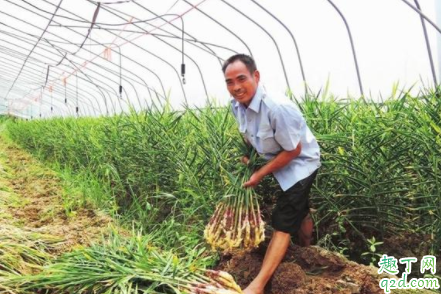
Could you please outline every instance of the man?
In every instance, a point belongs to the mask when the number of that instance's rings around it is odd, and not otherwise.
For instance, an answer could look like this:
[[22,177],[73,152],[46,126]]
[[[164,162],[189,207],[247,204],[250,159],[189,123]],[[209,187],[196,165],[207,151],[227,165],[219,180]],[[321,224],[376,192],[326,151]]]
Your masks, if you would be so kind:
[[307,126],[302,115],[294,103],[285,97],[274,97],[266,94],[260,83],[260,74],[253,59],[249,56],[244,54],[237,54],[226,60],[222,68],[225,78],[228,90],[233,97],[232,106],[233,113],[238,123],[240,132],[259,154],[268,160],[266,164],[252,174],[249,180],[242,185],[251,188],[257,186],[266,175],[273,173],[283,192],[278,199],[272,215],[272,224],[274,231],[259,274],[244,291],[245,294],[263,294],[264,288],[283,258],[290,243],[291,235],[298,234],[300,245],[309,247],[311,240],[313,227],[313,223],[309,214],[308,197],[312,185],[320,165],[320,156],[319,147],[315,138]]

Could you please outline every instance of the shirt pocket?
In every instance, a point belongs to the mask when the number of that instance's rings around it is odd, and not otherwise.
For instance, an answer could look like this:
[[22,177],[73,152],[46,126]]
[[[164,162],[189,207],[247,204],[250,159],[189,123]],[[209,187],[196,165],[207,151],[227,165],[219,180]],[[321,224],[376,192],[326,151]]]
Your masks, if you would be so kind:
[[272,128],[270,127],[266,127],[259,129],[259,130],[256,135],[257,143],[257,151],[260,153],[266,154],[267,153],[272,154],[276,154],[280,152],[281,151],[281,147],[280,146],[277,142],[274,137],[274,132]]

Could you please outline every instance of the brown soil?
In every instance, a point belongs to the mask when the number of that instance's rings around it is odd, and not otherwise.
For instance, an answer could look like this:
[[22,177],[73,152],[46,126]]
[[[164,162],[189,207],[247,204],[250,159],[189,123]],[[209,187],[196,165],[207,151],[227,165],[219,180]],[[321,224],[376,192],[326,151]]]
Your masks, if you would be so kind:
[[81,208],[67,216],[63,203],[63,188],[60,180],[54,172],[46,168],[31,156],[0,136],[0,193],[0,226],[13,226],[25,231],[35,232],[43,234],[48,234],[59,237],[65,240],[54,250],[57,254],[71,250],[75,246],[88,244],[93,240],[99,238],[112,221],[109,217],[95,210]]
[[[314,246],[306,247],[300,247],[296,245],[292,245],[288,250],[285,258],[277,269],[273,277],[270,282],[266,287],[265,294],[279,294],[334,293],[383,293],[378,284],[378,275],[375,268],[361,265],[354,263],[339,255]],[[239,285],[244,288],[249,284],[258,273],[260,269],[266,248],[265,244],[254,252],[241,254],[227,257],[220,263],[219,268],[232,274],[236,279]]]
[[[379,275],[376,267],[361,265],[350,261],[340,254],[328,251],[317,246],[303,247],[291,245],[284,259],[277,269],[275,273],[265,289],[265,294],[311,294],[315,293],[326,294],[336,293],[349,294],[355,293],[364,294],[379,294],[384,292],[379,286],[379,281],[385,277],[393,277],[385,274]],[[267,242],[251,253],[246,253],[236,254],[232,256],[224,256],[219,265],[218,269],[227,271],[234,276],[238,284],[244,289],[254,278],[259,272],[267,246]],[[433,293],[426,290],[393,290],[392,293]]]

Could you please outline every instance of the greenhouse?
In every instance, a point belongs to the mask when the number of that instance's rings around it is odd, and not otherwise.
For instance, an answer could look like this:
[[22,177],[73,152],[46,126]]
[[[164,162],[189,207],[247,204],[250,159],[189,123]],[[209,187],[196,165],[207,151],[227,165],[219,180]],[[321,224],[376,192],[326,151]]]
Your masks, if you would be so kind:
[[354,293],[441,293],[441,90],[441,2],[436,0],[293,0],[289,1],[249,0],[103,0],[0,0],[0,294],[56,293],[61,294],[113,293],[118,294],[163,293],[259,294]]

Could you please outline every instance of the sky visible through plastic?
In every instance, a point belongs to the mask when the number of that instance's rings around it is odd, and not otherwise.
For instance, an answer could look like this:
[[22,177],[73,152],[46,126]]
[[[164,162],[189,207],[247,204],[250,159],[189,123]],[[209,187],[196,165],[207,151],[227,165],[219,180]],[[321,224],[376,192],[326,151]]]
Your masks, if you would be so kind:
[[[268,90],[284,93],[289,88],[299,100],[305,93],[305,84],[312,93],[323,93],[328,82],[329,92],[342,99],[360,97],[362,89],[365,96],[377,101],[389,97],[395,84],[405,91],[412,87],[414,94],[425,87],[433,87],[434,79],[420,15],[409,6],[420,7],[422,13],[440,28],[441,5],[433,0],[408,1],[398,0],[288,0],[280,1],[258,0],[216,0],[108,1],[98,2],[82,0],[0,0],[0,112],[24,117],[77,116],[111,115],[132,109],[139,110],[155,105],[160,107],[167,102],[176,110],[184,106],[203,107],[210,101],[211,105],[227,105],[230,99],[221,69],[222,62],[234,53],[252,54],[261,73],[262,82]],[[439,67],[439,32],[425,20],[436,80]],[[349,36],[342,14],[349,27],[358,64],[358,76]],[[185,76],[181,72],[181,63],[185,63]]]

